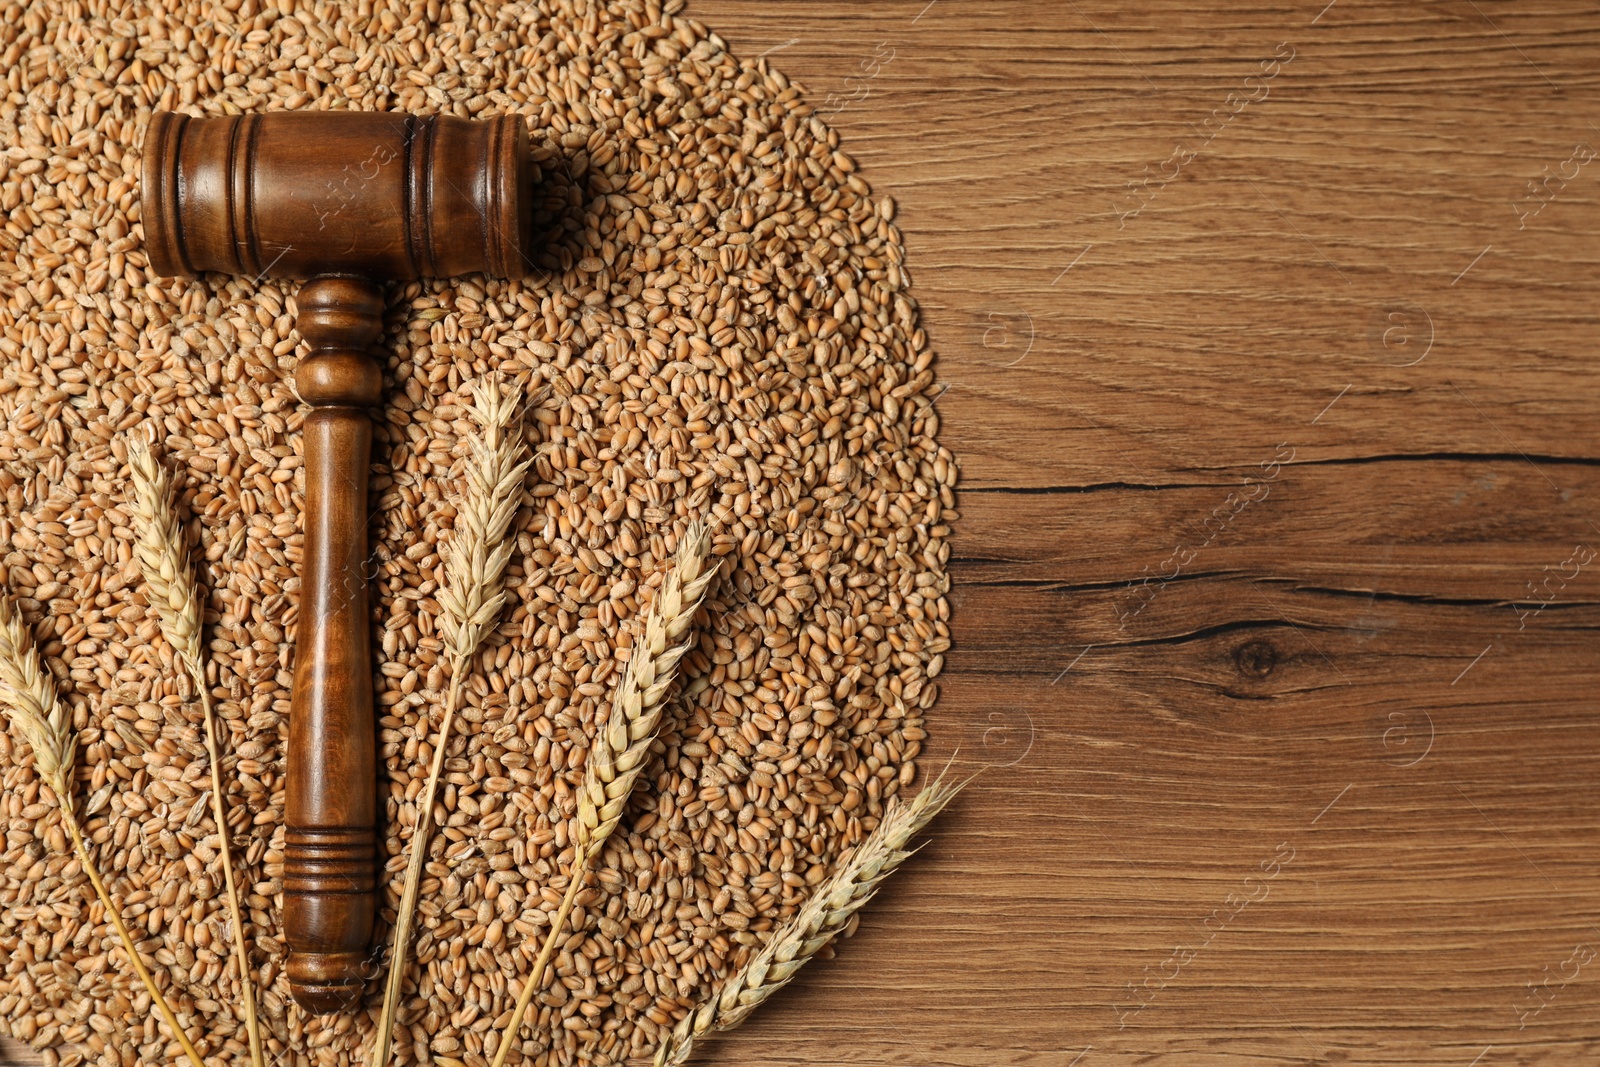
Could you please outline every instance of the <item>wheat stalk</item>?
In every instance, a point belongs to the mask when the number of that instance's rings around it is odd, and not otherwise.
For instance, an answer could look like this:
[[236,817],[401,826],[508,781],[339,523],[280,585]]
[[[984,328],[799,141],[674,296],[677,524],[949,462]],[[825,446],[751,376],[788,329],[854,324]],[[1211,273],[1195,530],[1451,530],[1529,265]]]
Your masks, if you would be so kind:
[[411,840],[411,852],[392,938],[391,958],[372,1066],[386,1067],[405,973],[406,955],[431,834],[433,802],[469,662],[504,606],[503,575],[514,544],[505,537],[521,498],[521,489],[528,462],[522,432],[509,430],[521,397],[518,389],[503,393],[497,382],[473,382],[471,412],[482,432],[470,439],[465,482],[453,537],[446,552],[443,586],[437,597],[442,610],[440,626],[451,665],[451,678],[445,710]]
[[654,1067],[678,1067],[688,1061],[694,1042],[713,1032],[731,1029],[790,981],[801,968],[849,927],[857,912],[874,896],[880,884],[916,850],[905,846],[967,783],[945,784],[947,769],[908,803],[895,803],[884,815],[878,827],[818,889],[802,909],[738,972],[732,976],[715,996],[685,1017],[657,1050]]
[[679,541],[676,563],[647,614],[645,625],[616,689],[610,713],[587,755],[573,836],[574,857],[566,891],[540,953],[518,999],[509,1022],[502,1033],[492,1067],[503,1067],[532,996],[542,987],[547,966],[593,860],[618,824],[628,799],[645,764],[658,731],[667,693],[679,662],[690,645],[689,627],[717,566],[706,566],[710,544],[704,526],[694,521]]
[[251,1060],[254,1067],[264,1067],[263,1047],[250,970],[245,921],[232,861],[232,842],[226,814],[218,727],[202,659],[199,594],[185,550],[174,505],[172,484],[167,470],[156,462],[143,436],[129,439],[128,450],[134,501],[135,552],[147,586],[147,598],[156,613],[165,638],[188,673],[200,695],[211,780],[212,815],[217,826],[227,902],[234,933],[234,953],[238,967]]
[[34,753],[35,767],[54,794],[79,861],[122,942],[123,949],[174,1037],[178,1040],[193,1067],[204,1067],[200,1056],[180,1026],[175,1014],[146,968],[88,850],[73,804],[71,785],[77,741],[68,714],[59,701],[52,680],[41,671],[34,643],[7,597],[0,595],[0,704],[10,710],[9,722],[18,728]]

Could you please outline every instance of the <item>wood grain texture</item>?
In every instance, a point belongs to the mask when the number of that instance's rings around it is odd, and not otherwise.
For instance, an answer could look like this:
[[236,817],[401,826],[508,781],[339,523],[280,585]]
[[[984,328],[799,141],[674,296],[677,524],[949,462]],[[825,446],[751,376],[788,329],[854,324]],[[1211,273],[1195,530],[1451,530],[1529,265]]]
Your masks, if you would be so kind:
[[1022,1067],[1261,1064],[1584,1064],[1600,1062],[1600,827],[1593,790],[1600,655],[1600,420],[1595,416],[1600,170],[1576,146],[1599,146],[1600,17],[1558,4],[1150,4],[703,1],[691,10],[746,56],[763,52],[825,109],[876,190],[895,196],[925,326],[938,352],[944,439],[962,460],[952,651],[930,729],[938,753],[997,765],[935,826],[930,844],[864,914],[859,935],[696,1062],[773,1067],[813,1062]]

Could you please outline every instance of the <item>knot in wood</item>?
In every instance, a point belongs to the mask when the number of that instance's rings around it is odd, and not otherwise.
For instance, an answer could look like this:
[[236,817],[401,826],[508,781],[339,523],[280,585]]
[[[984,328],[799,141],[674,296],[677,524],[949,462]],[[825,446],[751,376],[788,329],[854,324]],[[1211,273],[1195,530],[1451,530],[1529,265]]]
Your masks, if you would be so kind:
[[1278,658],[1276,650],[1270,641],[1263,639],[1254,639],[1238,647],[1234,653],[1235,665],[1242,674],[1257,679],[1263,679],[1270,675],[1274,669]]

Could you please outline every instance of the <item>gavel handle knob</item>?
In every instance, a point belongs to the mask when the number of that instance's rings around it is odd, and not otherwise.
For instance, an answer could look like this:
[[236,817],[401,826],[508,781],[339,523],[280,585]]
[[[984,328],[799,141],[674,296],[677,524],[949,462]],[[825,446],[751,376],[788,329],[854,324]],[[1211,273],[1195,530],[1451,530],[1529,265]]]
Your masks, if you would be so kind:
[[305,491],[304,540],[287,765],[283,882],[285,935],[290,951],[286,971],[294,999],[310,1013],[322,1014],[355,1008],[363,992],[376,904],[376,748],[365,561],[371,427],[367,411],[381,396],[381,372],[366,350],[381,332],[382,294],[378,285],[366,279],[328,276],[308,280],[298,292],[298,328],[312,350],[296,369],[295,384],[309,411],[303,425]]

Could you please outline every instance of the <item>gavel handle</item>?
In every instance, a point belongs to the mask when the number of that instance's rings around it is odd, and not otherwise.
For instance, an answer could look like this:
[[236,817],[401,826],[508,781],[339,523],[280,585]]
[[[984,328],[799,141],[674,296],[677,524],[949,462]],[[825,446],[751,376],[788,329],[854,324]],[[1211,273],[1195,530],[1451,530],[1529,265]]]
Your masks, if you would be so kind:
[[381,399],[381,373],[366,351],[381,331],[382,292],[373,281],[348,277],[319,277],[306,282],[298,293],[298,328],[312,350],[296,369],[296,389],[310,409],[303,423],[305,482],[304,540],[287,766],[283,880],[285,937],[290,950],[286,971],[294,999],[311,1014],[352,1009],[361,997],[376,905],[376,753],[365,556],[371,428],[366,410]]

